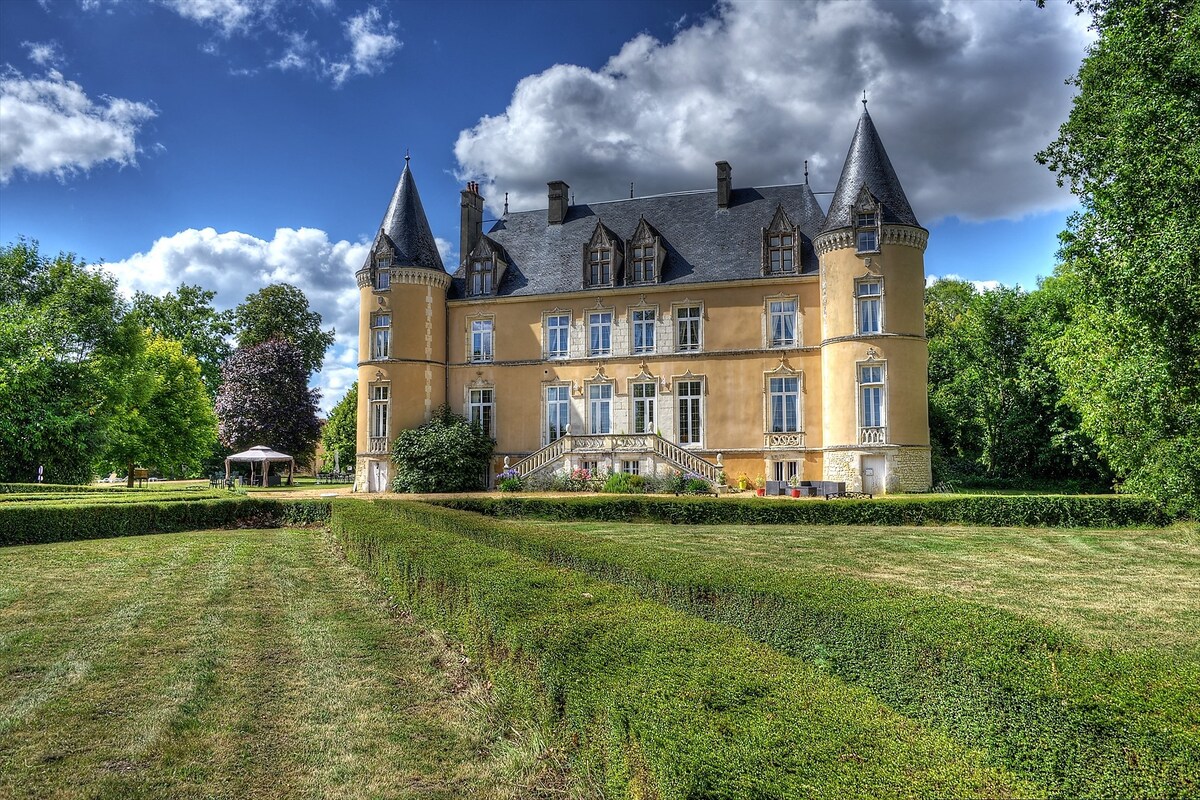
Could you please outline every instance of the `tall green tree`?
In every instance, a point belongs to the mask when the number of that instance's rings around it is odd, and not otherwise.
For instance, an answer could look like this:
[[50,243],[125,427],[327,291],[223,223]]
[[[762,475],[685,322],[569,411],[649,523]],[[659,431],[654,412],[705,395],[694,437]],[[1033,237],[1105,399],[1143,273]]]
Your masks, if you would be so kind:
[[96,459],[103,449],[111,418],[108,397],[115,378],[109,367],[136,352],[141,335],[136,326],[125,319],[125,305],[116,291],[115,280],[68,253],[51,257],[40,254],[38,242],[21,239],[0,249],[0,480],[29,482],[43,466],[46,482],[80,483],[91,479]]
[[234,351],[230,342],[234,332],[233,311],[217,311],[212,303],[216,293],[196,285],[181,284],[175,292],[168,292],[161,296],[138,292],[133,297],[131,313],[139,325],[164,338],[180,342],[185,353],[195,358],[199,367],[202,380],[210,396],[214,397],[220,384],[220,365]]
[[112,374],[119,377],[108,397],[113,407],[102,462],[105,466],[125,470],[131,487],[135,464],[172,474],[194,474],[212,451],[217,439],[217,420],[196,359],[185,352],[181,343],[151,334],[136,354],[113,365]]
[[325,460],[332,463],[336,452],[343,468],[352,467],[356,456],[358,388],[359,383],[355,382],[333,409],[323,428],[322,437],[322,445],[327,455]]
[[1200,236],[1200,5],[1194,0],[1091,0],[1076,5],[1091,16],[1098,36],[1073,81],[1079,92],[1056,140],[1037,156],[1078,196],[1083,210],[1068,221],[1056,273],[1070,299],[1070,318],[1057,349],[1056,365],[1069,402],[1080,412],[1083,426],[1130,488],[1158,496],[1174,509],[1200,515]]
[[306,372],[320,372],[325,354],[334,341],[335,330],[322,331],[320,314],[310,309],[307,297],[298,287],[284,283],[269,285],[247,297],[245,302],[236,308],[234,316],[238,348],[249,348],[278,338],[296,344],[302,355]]

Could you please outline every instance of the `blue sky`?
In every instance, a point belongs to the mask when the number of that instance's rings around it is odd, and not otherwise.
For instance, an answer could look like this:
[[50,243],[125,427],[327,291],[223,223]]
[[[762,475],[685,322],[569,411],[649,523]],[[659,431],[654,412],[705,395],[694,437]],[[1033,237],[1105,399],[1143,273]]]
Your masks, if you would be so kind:
[[814,191],[832,191],[859,112],[862,90],[917,216],[931,231],[926,273],[1029,286],[1053,269],[1056,235],[1075,204],[1032,155],[1051,140],[1070,108],[1072,76],[1091,38],[1065,1],[1040,10],[1031,2],[694,2],[402,3],[287,0],[1,0],[0,5],[0,241],[38,238],[44,251],[70,250],[113,271],[125,290],[167,291],[186,281],[215,289],[220,307],[232,307],[266,283],[284,279],[301,286],[339,336],[317,384],[329,409],[354,379],[355,268],[360,264],[408,151],[426,210],[449,264],[458,238],[458,192],[467,180],[479,180],[493,218],[508,192],[513,209],[545,207],[545,181],[566,179],[579,201],[627,197],[631,180],[640,194],[711,186],[716,159],[732,162],[735,186],[799,182],[807,158]]

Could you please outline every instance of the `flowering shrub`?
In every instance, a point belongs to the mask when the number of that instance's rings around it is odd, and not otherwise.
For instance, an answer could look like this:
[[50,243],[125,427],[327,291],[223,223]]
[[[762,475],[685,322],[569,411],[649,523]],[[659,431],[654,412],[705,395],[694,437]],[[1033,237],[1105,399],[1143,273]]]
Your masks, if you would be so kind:
[[521,492],[524,488],[524,484],[522,478],[517,470],[509,468],[503,471],[495,476],[495,482],[499,491],[504,492]]
[[641,476],[619,472],[611,475],[605,482],[600,491],[604,493],[615,493],[628,494],[645,492],[645,479]]

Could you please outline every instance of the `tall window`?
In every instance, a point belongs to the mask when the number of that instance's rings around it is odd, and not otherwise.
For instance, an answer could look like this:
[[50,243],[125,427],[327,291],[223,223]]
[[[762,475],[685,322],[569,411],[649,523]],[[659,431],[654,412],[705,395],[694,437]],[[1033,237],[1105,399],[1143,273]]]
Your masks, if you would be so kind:
[[773,377],[769,379],[770,427],[770,432],[795,432],[799,430],[799,377]]
[[548,386],[546,390],[547,428],[547,443],[555,441],[566,434],[570,419],[569,414],[569,386]]
[[644,382],[632,384],[633,404],[633,433],[651,433],[655,431],[656,419],[656,384],[651,382]]
[[787,300],[771,301],[769,305],[769,312],[771,336],[770,341],[772,347],[788,347],[796,345],[797,313],[797,302],[793,299]]
[[884,407],[883,403],[884,393],[883,368],[881,365],[861,365],[860,372],[861,411],[860,423],[862,427],[882,427],[884,423]]
[[881,318],[882,284],[878,279],[859,281],[856,285],[856,289],[858,308],[859,333],[877,333],[881,331]]
[[371,318],[372,337],[371,352],[372,359],[385,359],[389,357],[390,353],[390,314],[373,314]]
[[570,320],[569,315],[554,315],[546,317],[546,339],[547,345],[546,350],[548,358],[564,358],[568,357],[569,327]]
[[608,248],[592,248],[589,253],[589,285],[600,286],[611,284],[612,250]]
[[589,384],[589,433],[594,434],[611,434],[612,426],[611,412],[612,402],[612,384]]
[[770,273],[791,272],[795,270],[794,259],[794,235],[786,232],[779,232],[768,235],[768,260]]
[[701,415],[702,381],[676,381],[676,391],[678,406],[677,418],[679,443],[684,445],[700,443],[702,430]]
[[388,431],[389,385],[370,385],[370,392],[369,396],[370,404],[369,424],[370,438],[387,438]]
[[679,307],[675,310],[676,321],[676,351],[692,351],[700,349],[701,333],[701,307],[697,306]]
[[799,465],[799,461],[776,461],[774,467],[775,481],[789,481],[794,477],[800,474]]
[[493,320],[473,320],[471,324],[471,362],[488,362],[493,360]]
[[480,389],[470,389],[468,397],[468,418],[470,422],[479,424],[486,435],[493,436],[494,405],[494,390],[490,388],[482,388]]
[[390,286],[390,268],[392,260],[390,256],[379,256],[376,261],[376,267],[374,288],[377,290],[387,290]]
[[612,319],[612,312],[599,312],[589,314],[589,355],[609,355],[611,351]]
[[489,260],[476,260],[471,262],[470,269],[470,295],[484,295],[493,293],[493,263]]
[[647,353],[653,353],[655,349],[655,331],[656,309],[636,309],[631,311],[631,315],[633,330],[633,350],[634,354]]
[[633,247],[632,251],[633,255],[631,260],[632,276],[632,281],[637,283],[654,281],[655,275],[656,246],[652,243],[643,243]]
[[878,251],[876,215],[873,211],[868,213],[857,213],[856,218],[856,248],[858,252],[874,252]]

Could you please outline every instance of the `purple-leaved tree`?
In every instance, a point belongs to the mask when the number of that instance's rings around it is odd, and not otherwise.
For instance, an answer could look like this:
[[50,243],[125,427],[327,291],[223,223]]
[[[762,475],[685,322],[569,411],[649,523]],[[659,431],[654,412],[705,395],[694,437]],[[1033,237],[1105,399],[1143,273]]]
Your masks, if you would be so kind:
[[311,460],[320,436],[320,426],[317,416],[319,391],[308,387],[308,373],[301,350],[294,344],[278,338],[237,350],[222,365],[222,382],[216,398],[215,407],[219,422],[220,443],[236,452],[261,444],[292,455],[300,465]]

